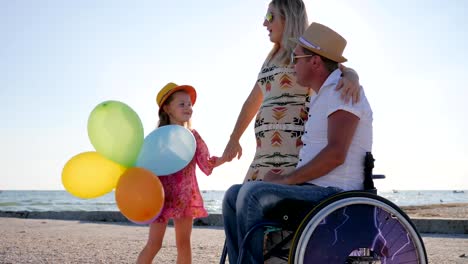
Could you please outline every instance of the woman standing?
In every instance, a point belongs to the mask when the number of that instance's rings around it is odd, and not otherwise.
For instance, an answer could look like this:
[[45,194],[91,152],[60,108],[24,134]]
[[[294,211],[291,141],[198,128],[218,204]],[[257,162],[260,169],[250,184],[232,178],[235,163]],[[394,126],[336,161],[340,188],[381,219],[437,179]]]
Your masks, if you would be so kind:
[[[255,122],[256,152],[243,182],[262,180],[265,174],[271,171],[276,174],[285,174],[295,169],[298,162],[299,151],[302,146],[301,136],[304,132],[304,125],[308,118],[308,104],[310,96],[313,91],[297,84],[293,65],[290,64],[290,57],[295,44],[288,40],[292,38],[297,39],[304,32],[308,25],[307,16],[304,3],[300,0],[273,0],[269,5],[263,24],[269,33],[270,41],[274,44],[262,67],[257,80],[250,94],[243,105],[232,133],[223,153],[223,160],[230,161],[235,157],[241,158],[242,148],[239,142],[242,135],[252,120],[256,115]],[[344,76],[336,88],[341,89],[346,101],[352,97],[355,102],[360,90],[357,74],[351,69],[343,67]]]

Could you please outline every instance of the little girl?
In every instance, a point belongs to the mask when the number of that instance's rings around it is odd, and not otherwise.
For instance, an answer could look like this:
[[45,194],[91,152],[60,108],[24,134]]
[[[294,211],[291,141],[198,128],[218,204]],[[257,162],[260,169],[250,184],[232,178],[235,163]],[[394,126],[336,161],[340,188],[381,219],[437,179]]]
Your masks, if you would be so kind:
[[164,187],[165,197],[164,206],[159,216],[150,226],[149,237],[147,243],[138,256],[137,263],[151,263],[153,259],[161,248],[163,239],[169,218],[172,218],[174,222],[176,239],[177,255],[177,264],[191,263],[192,256],[190,239],[191,235],[193,218],[207,217],[207,212],[204,207],[202,197],[200,193],[195,173],[196,167],[196,163],[206,175],[210,175],[214,167],[221,165],[224,161],[217,157],[210,157],[208,149],[205,143],[196,130],[190,128],[190,121],[192,114],[192,107],[196,100],[196,91],[192,86],[186,85],[177,85],[173,83],[169,83],[159,91],[156,100],[159,107],[159,127],[167,125],[179,125],[190,129],[194,136],[196,141],[196,149],[194,157],[190,163],[180,171],[170,175],[158,177]]

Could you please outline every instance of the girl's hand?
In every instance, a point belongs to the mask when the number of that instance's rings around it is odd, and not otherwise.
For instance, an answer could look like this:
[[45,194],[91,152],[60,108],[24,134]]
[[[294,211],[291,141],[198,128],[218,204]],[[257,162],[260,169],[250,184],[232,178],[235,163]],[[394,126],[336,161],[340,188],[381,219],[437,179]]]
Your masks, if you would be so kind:
[[341,64],[339,64],[339,67],[342,72],[342,77],[337,85],[336,90],[341,90],[341,99],[347,104],[352,98],[352,104],[357,103],[360,99],[360,93],[362,88],[359,83],[359,77],[357,73],[352,69],[348,68]]
[[208,160],[208,162],[213,168],[216,167],[217,167],[221,165],[226,162],[221,156],[221,158],[219,157],[214,156],[212,157]]

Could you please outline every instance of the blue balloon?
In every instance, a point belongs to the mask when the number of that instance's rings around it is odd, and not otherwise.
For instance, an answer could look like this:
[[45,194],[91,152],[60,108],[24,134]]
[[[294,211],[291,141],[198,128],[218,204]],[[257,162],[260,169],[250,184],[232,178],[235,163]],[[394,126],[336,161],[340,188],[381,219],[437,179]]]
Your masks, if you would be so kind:
[[196,142],[194,136],[189,130],[182,126],[176,125],[169,125],[157,128],[145,137],[142,147],[136,162],[136,166],[149,170],[158,176],[165,176],[181,170],[188,165],[194,156],[196,148]]

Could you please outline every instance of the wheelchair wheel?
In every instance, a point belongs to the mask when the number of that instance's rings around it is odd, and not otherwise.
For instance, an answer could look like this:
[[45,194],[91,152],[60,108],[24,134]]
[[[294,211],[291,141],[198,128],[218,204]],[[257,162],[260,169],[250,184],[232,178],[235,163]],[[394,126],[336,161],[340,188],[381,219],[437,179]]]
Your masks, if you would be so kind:
[[427,263],[427,257],[423,242],[419,234],[407,215],[397,206],[386,199],[374,194],[356,191],[350,191],[335,195],[322,202],[307,215],[299,227],[294,237],[289,255],[289,263],[384,263],[388,264],[397,263]]

